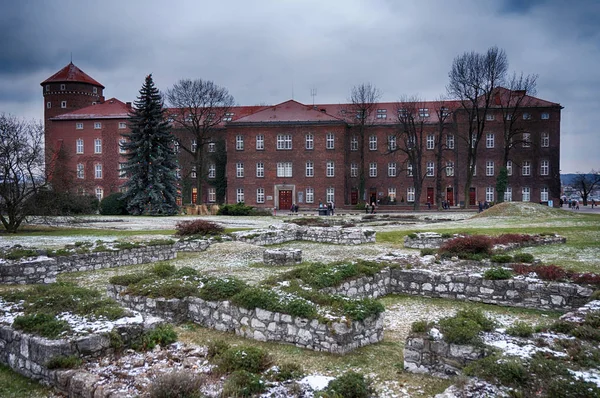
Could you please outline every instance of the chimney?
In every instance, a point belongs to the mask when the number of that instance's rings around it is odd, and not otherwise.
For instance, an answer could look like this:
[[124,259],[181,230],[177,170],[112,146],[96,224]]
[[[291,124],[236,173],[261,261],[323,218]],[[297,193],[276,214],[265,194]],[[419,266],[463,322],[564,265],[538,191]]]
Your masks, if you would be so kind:
[[133,108],[132,107],[132,103],[130,102],[126,102],[126,107],[129,109]]
[[501,97],[499,92],[496,92],[494,96],[494,104],[497,105],[501,105]]

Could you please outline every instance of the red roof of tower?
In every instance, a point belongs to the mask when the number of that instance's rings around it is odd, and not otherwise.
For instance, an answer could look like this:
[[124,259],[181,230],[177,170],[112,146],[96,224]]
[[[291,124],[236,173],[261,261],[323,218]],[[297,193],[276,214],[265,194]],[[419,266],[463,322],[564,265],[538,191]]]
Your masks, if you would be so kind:
[[41,83],[42,86],[47,83],[56,82],[79,82],[86,83],[98,86],[105,88],[104,86],[88,75],[76,66],[72,62]]

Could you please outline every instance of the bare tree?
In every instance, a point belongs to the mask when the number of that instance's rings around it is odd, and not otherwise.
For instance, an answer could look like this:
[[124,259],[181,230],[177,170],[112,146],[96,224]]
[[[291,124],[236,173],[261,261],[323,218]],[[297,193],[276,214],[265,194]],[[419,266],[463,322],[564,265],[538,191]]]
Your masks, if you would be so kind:
[[351,124],[354,129],[358,131],[358,146],[360,155],[359,170],[359,200],[364,200],[365,196],[365,140],[366,128],[374,122],[372,116],[375,111],[378,102],[381,97],[381,91],[370,83],[363,83],[352,88],[349,100],[349,109],[344,109],[349,115],[351,120]]
[[203,199],[202,189],[206,176],[205,170],[206,156],[205,148],[209,142],[216,141],[216,135],[223,121],[229,121],[231,109],[235,103],[233,96],[229,94],[228,90],[215,84],[211,81],[182,79],[166,92],[167,101],[176,115],[173,119],[173,124],[179,128],[182,134],[178,136],[178,145],[191,156],[193,168],[190,168],[190,173],[194,170],[196,174],[196,184],[198,191],[196,204],[201,204]]
[[45,185],[47,180],[44,174],[44,129],[41,122],[21,120],[11,115],[1,114],[0,119],[0,220],[7,232],[16,233],[24,219],[29,215],[32,210],[29,205],[32,198]]
[[[442,172],[446,170],[446,166],[443,165],[443,161],[451,158],[454,163],[454,153],[453,148],[447,148],[447,134],[452,122],[451,113],[447,103],[443,97],[441,97],[434,103],[433,110],[437,118],[436,123],[436,134],[434,135],[435,143],[435,150],[436,168],[437,172],[435,175],[436,205],[438,209],[442,209],[442,202],[443,198],[442,191]],[[445,156],[448,151],[452,151],[450,157]],[[451,168],[453,175],[454,173],[454,167]]]
[[573,180],[573,186],[581,195],[583,201],[583,205],[587,207],[588,198],[592,192],[600,186],[600,172],[594,171],[596,170],[592,170],[588,173],[575,172],[577,173]]
[[464,124],[465,128],[457,129],[464,133],[460,136],[466,144],[466,179],[464,188],[465,206],[468,205],[470,187],[473,179],[477,157],[478,146],[483,136],[488,112],[493,103],[493,89],[505,82],[508,66],[508,61],[504,51],[492,46],[484,55],[474,52],[467,52],[455,58],[449,76],[450,81],[447,90],[450,96],[459,100],[461,104],[460,111],[463,115],[459,123]]

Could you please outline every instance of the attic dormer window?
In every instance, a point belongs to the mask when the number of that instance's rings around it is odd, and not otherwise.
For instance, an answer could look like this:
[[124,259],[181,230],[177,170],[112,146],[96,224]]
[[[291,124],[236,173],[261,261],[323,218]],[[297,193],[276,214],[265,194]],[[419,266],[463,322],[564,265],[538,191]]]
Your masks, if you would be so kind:
[[377,109],[377,118],[380,119],[386,119],[387,115],[387,110],[385,109]]
[[45,90],[47,92],[51,91],[50,90],[50,85],[46,85]]
[[97,90],[98,92],[97,88],[98,87],[93,87],[93,94],[97,94]]
[[61,90],[65,90],[66,89],[66,85],[65,84],[61,84],[60,87]]
[[226,112],[223,118],[223,121],[231,121],[234,115],[234,113],[232,112],[228,112],[227,114]]

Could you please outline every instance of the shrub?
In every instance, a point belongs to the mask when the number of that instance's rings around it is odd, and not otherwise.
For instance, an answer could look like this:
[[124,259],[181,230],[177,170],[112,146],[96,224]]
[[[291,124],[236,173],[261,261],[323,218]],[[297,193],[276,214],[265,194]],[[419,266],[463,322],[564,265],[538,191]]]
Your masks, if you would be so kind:
[[422,256],[431,255],[435,255],[436,251],[435,249],[429,248],[425,248],[420,250],[420,255]]
[[448,233],[442,233],[441,236],[441,238],[446,239],[452,238],[453,236],[452,234]]
[[492,237],[494,244],[500,244],[521,243],[528,242],[534,239],[531,235],[525,234],[502,234],[493,238]]
[[199,297],[205,300],[213,301],[226,300],[231,298],[242,291],[247,288],[246,283],[234,278],[227,278],[225,279],[211,279],[205,282],[199,293]]
[[413,322],[411,326],[411,331],[414,333],[426,333],[429,327],[429,323],[428,322],[424,320],[420,320],[420,321]]
[[29,333],[34,334],[51,339],[57,339],[64,333],[69,331],[70,327],[66,321],[60,321],[55,319],[53,315],[50,315],[41,313],[37,314],[18,316],[15,318],[12,326],[16,329],[21,330],[25,333]]
[[230,347],[229,343],[223,340],[214,340],[216,341],[211,341],[208,343],[207,350],[207,357],[210,359],[220,356],[223,352],[227,351]]
[[469,308],[470,309],[462,309],[457,312],[456,317],[459,317],[473,320],[480,326],[483,331],[489,332],[493,330],[496,325],[494,321],[488,318],[481,310]]
[[440,320],[439,325],[444,337],[445,341],[451,344],[471,344],[476,345],[481,343],[481,339],[479,337],[479,332],[481,331],[481,327],[474,321],[469,319],[457,317],[453,317]]
[[200,219],[190,221],[181,221],[176,224],[176,234],[180,236],[210,236],[219,235],[224,232],[224,227],[216,223]]
[[475,376],[494,383],[498,383],[509,386],[518,387],[524,386],[528,380],[528,371],[520,360],[513,358],[504,358],[493,355],[470,363],[463,369],[463,373],[468,376]]
[[575,324],[565,321],[557,320],[551,325],[550,325],[549,329],[555,332],[559,333],[568,334],[575,328]]
[[238,347],[232,347],[223,352],[218,358],[217,356],[218,370],[222,373],[227,373],[239,370],[244,370],[253,373],[259,373],[269,368],[272,362],[270,357],[265,350],[251,346],[240,346]]
[[439,252],[454,255],[470,254],[473,255],[490,255],[492,247],[492,239],[483,235],[475,235],[471,236],[457,237],[447,241],[440,247]]
[[144,332],[140,339],[132,344],[133,347],[138,350],[151,350],[158,345],[163,346],[163,347],[173,343],[177,341],[177,335],[172,326],[168,324],[161,324],[151,330]]
[[220,207],[216,215],[244,216],[252,215],[252,206],[247,206],[243,203],[239,203],[235,204],[225,204]]
[[527,263],[531,263],[534,261],[534,257],[532,254],[528,253],[518,253],[514,254],[513,258],[515,262]]
[[39,256],[38,255],[38,251],[31,249],[17,248],[13,248],[6,253],[4,254],[4,258],[10,260],[17,260],[22,258]]
[[546,396],[550,398],[600,398],[600,388],[595,383],[584,380],[580,378],[576,379],[571,377],[566,378],[556,378],[550,381],[547,389]]
[[155,246],[172,245],[176,243],[176,241],[172,239],[152,239],[146,243],[146,246]]
[[171,264],[164,262],[159,262],[152,266],[151,272],[157,276],[163,278],[167,278],[175,274],[177,270],[175,266]]
[[[418,235],[415,233],[410,233],[406,236],[408,236],[408,238],[413,239],[417,239]],[[364,218],[367,216],[363,217]]]
[[[570,278],[576,283],[587,284],[600,285],[600,274],[590,273],[581,273],[575,274]],[[597,291],[589,298],[594,299],[600,299],[600,291]]]
[[182,398],[201,398],[205,396],[199,391],[204,383],[204,378],[201,376],[195,373],[187,371],[178,371],[161,375],[152,382],[149,387],[149,398],[169,398],[173,397]]
[[503,254],[496,254],[491,257],[491,261],[495,263],[509,263],[513,261],[513,257],[509,255]]
[[554,265],[539,265],[534,268],[534,272],[543,280],[548,280],[552,281],[561,280],[565,279],[567,276],[567,272],[562,268],[558,266]]
[[156,281],[150,278],[146,278],[135,284],[129,285],[126,292],[132,295],[143,296],[152,298],[156,298],[160,297],[168,299],[173,298],[177,298],[181,299],[190,296],[198,296],[199,292],[198,287],[198,281],[192,281],[177,279],[168,279]]
[[74,355],[69,356],[58,356],[54,357],[48,361],[45,365],[49,369],[72,369],[78,367],[82,364],[82,359]]
[[281,382],[296,379],[300,379],[304,374],[304,372],[301,365],[296,363],[286,362],[276,368],[276,370],[268,372],[268,375],[271,380]]
[[600,330],[596,327],[589,325],[585,324],[578,326],[570,332],[572,335],[581,339],[593,341],[600,341]]
[[372,381],[364,376],[363,374],[352,371],[350,371],[329,382],[325,392],[333,397],[354,398],[368,398],[373,396],[374,392],[372,385]]
[[100,201],[100,214],[105,215],[124,215],[128,214],[126,207],[127,207],[127,203],[122,198],[123,194],[119,192],[108,195]]
[[600,290],[595,290],[590,297],[590,300],[600,300]]
[[506,333],[512,336],[523,337],[531,337],[533,333],[533,328],[528,324],[524,322],[519,321],[514,323],[511,327],[507,328]]
[[251,397],[264,391],[265,387],[264,383],[259,376],[244,370],[237,370],[232,373],[224,383],[222,395],[225,397]]
[[339,300],[343,303],[342,308],[344,315],[353,320],[361,321],[372,316],[375,316],[381,313],[385,310],[384,306],[379,301],[368,298],[363,299],[347,301],[349,300]]
[[185,266],[180,268],[175,272],[174,277],[179,278],[183,277],[198,276],[200,275],[198,271],[191,267]]
[[491,280],[499,280],[510,279],[512,276],[512,272],[509,270],[502,268],[492,268],[487,270],[486,270],[483,275],[484,279]]
[[231,300],[234,304],[247,309],[252,309],[259,308],[272,311],[281,311],[282,304],[281,304],[279,295],[274,291],[255,287],[250,287],[233,296]]

